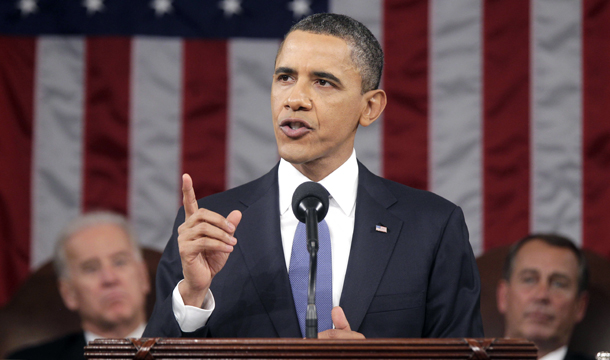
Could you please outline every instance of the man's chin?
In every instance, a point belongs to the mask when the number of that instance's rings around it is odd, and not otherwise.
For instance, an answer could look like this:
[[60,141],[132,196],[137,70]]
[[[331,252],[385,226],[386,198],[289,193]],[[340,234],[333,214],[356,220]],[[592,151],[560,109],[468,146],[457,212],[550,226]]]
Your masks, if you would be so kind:
[[115,313],[113,314],[108,314],[104,317],[103,322],[103,326],[109,330],[114,329],[118,326],[120,326],[133,323],[134,317],[132,314],[120,313]]
[[134,313],[135,313],[133,309],[127,306],[121,305],[116,305],[111,308],[106,310],[104,318],[107,323],[115,324],[127,322],[135,316]]
[[523,333],[523,337],[527,339],[536,343],[539,342],[544,342],[549,340],[554,334],[554,329],[547,325],[535,324],[530,324],[524,329]]
[[281,152],[280,154],[281,158],[295,166],[297,166],[305,164],[311,161],[308,157],[304,156],[302,152],[294,152],[288,151],[290,152]]

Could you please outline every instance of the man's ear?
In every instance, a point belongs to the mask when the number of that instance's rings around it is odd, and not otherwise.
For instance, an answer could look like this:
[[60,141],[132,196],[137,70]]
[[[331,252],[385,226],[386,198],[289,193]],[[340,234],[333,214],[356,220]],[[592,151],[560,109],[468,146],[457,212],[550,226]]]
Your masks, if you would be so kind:
[[589,294],[587,291],[583,291],[581,294],[577,295],[578,297],[576,307],[576,316],[575,320],[577,324],[578,323],[584,318],[589,301]]
[[380,89],[372,90],[368,92],[364,95],[366,102],[365,107],[361,115],[359,123],[362,126],[366,127],[373,123],[382,113],[387,103],[387,97],[385,92]]
[[147,295],[150,291],[151,290],[149,273],[146,264],[145,260],[144,259],[140,261],[139,268],[140,275],[141,277],[141,281],[143,285],[143,293]]
[[506,280],[502,279],[498,284],[496,291],[496,293],[497,307],[499,312],[504,315],[506,313],[507,307],[507,299],[508,287],[509,285]]
[[72,285],[69,280],[65,279],[59,279],[58,282],[59,291],[65,305],[69,310],[74,311],[78,310],[79,304],[77,296],[73,286]]

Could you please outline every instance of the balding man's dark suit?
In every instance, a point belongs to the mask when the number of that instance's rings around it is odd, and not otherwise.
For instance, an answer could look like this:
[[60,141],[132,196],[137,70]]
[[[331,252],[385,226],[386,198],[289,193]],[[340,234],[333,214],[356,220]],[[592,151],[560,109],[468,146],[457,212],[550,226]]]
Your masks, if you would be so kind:
[[[479,307],[480,280],[461,209],[448,201],[429,192],[414,189],[376,176],[359,163],[359,179],[353,240],[340,303],[353,330],[362,333],[367,337],[484,337]],[[215,211],[226,217],[235,208],[244,214],[235,234],[238,242],[224,267],[213,280],[211,288],[216,301],[216,308],[205,327],[193,333],[183,334],[173,315],[171,295],[175,286],[183,277],[177,242],[177,227],[184,222],[184,209],[179,211],[171,238],[163,254],[157,273],[157,302],[144,337],[301,337],[283,252],[280,231],[277,166],[266,175],[245,185],[199,200],[199,206]],[[376,231],[376,225],[383,225],[388,229],[387,233]]]
[[594,360],[595,358],[591,356],[584,354],[576,352],[572,352],[568,350],[565,357],[564,356],[564,360]]

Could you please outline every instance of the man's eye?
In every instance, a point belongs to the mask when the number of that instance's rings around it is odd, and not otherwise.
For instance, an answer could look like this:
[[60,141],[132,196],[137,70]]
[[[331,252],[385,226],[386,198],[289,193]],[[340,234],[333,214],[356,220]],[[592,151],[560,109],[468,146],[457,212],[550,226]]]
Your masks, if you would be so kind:
[[95,265],[86,265],[82,267],[83,274],[84,273],[93,273],[97,271],[98,269],[99,268]]
[[278,78],[279,81],[287,81],[291,78],[287,75],[279,75]]
[[531,284],[536,282],[536,278],[534,277],[523,277],[522,280],[523,283],[527,284]]
[[551,286],[556,287],[554,288],[559,288],[563,289],[568,287],[568,285],[567,281],[557,280],[555,280],[551,282]]
[[112,264],[116,267],[122,267],[128,265],[130,262],[131,264],[132,259],[130,256],[124,255],[120,255],[122,256],[118,256],[112,259]]
[[330,82],[326,80],[320,79],[319,81],[318,79],[318,84],[324,87],[328,86],[332,86],[332,82],[331,84]]
[[127,264],[128,262],[128,260],[126,259],[117,259],[115,260],[114,261],[114,265],[117,266],[123,266]]

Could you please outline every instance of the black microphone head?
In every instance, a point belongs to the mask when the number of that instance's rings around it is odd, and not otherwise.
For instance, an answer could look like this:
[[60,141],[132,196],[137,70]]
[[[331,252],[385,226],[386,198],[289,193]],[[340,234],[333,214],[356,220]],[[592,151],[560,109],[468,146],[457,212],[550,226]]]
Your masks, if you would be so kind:
[[306,222],[307,209],[311,209],[316,210],[318,222],[322,221],[325,217],[328,211],[329,205],[329,192],[321,185],[315,182],[309,181],[298,186],[293,195],[292,202],[292,208],[295,215],[298,220],[304,223]]

